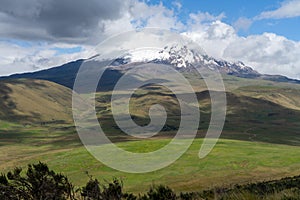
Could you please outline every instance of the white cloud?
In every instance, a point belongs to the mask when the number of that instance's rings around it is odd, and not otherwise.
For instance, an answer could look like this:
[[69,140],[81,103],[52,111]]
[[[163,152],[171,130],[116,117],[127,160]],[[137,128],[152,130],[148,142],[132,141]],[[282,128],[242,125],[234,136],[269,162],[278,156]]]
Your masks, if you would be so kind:
[[[97,17],[93,17],[93,19],[97,18],[99,20],[93,20],[93,26],[87,29],[88,32],[82,32],[78,35],[74,37],[66,37],[62,36],[53,38],[56,33],[51,33],[45,27],[36,25],[35,22],[28,22],[35,19],[36,15],[41,13],[41,5],[43,8],[45,1],[42,5],[33,3],[37,0],[31,0],[30,3],[36,5],[23,13],[24,8],[14,7],[17,2],[7,0],[6,3],[11,6],[2,7],[3,12],[0,11],[0,25],[1,29],[0,34],[3,38],[19,38],[23,41],[32,41],[32,46],[26,47],[19,46],[12,42],[0,42],[0,76],[17,73],[39,70],[60,65],[70,61],[82,58],[87,58],[93,55],[90,46],[95,46],[100,42],[107,38],[117,34],[135,29],[139,27],[155,27],[167,29],[181,29],[185,26],[177,19],[172,10],[168,9],[161,4],[150,6],[143,2],[131,0],[122,1],[123,9],[116,8],[116,12],[120,12],[119,17],[111,17],[109,13],[104,13]],[[52,48],[71,48],[79,45],[84,49],[80,52],[68,54],[60,54]],[[81,11],[76,8],[81,6],[77,4],[67,9],[72,13]],[[21,27],[15,25],[25,20],[29,25],[24,29],[24,23]],[[93,1],[96,10],[100,6],[97,0]],[[46,44],[40,44],[40,41],[47,41]],[[46,25],[53,29],[51,24]],[[105,18],[100,21],[99,17]],[[109,1],[104,1],[110,5]],[[70,0],[64,0],[65,3]],[[48,1],[53,3],[53,0]],[[72,27],[72,24],[67,27]],[[113,0],[115,2],[120,0]],[[21,20],[22,16],[24,20]],[[68,19],[72,21],[74,19]],[[65,32],[59,32],[61,34]]]
[[300,42],[293,41],[281,36],[279,36],[273,33],[265,33],[261,35],[251,35],[247,37],[241,37],[237,35],[233,27],[220,21],[216,21],[209,24],[194,25],[191,31],[188,31],[183,34],[199,44],[204,49],[208,55],[219,58],[231,61],[241,61],[250,66],[261,73],[270,74],[279,74],[294,78],[300,79]]
[[[88,33],[89,37],[89,43],[83,40],[81,34],[73,40],[69,37],[66,41],[63,37],[58,40],[52,39],[53,35],[49,34],[46,29],[42,31],[40,27],[30,25],[28,29],[23,29],[24,25],[17,26],[19,22],[14,18],[5,13],[0,13],[0,24],[2,37],[5,33],[8,39],[10,35],[14,38],[18,38],[18,34],[24,40],[32,41],[32,37],[49,42],[42,45],[34,41],[30,47],[23,47],[13,42],[0,42],[0,75],[43,69],[59,65],[75,59],[86,58],[93,55],[91,44],[95,45],[106,38],[125,31],[129,31],[141,27],[154,27],[184,31],[182,34],[190,38],[199,44],[206,51],[208,55],[223,59],[234,61],[240,60],[262,73],[275,74],[280,74],[295,78],[300,78],[300,42],[293,41],[278,35],[270,33],[265,33],[261,35],[253,35],[246,37],[241,37],[237,35],[236,31],[240,29],[247,29],[251,24],[251,20],[245,18],[241,18],[232,26],[221,21],[225,16],[224,12],[216,16],[209,13],[198,12],[190,14],[186,25],[182,24],[172,9],[165,8],[162,3],[155,5],[148,5],[144,2],[132,0],[125,0],[123,2],[119,17],[115,18],[108,17],[107,19],[97,21],[95,29],[91,27],[92,32]],[[262,13],[260,18],[269,18],[295,16],[299,14],[299,1],[294,0],[283,3],[279,9]],[[25,18],[31,17],[41,10],[38,4],[37,6],[23,13],[17,7],[13,11],[16,16],[23,14]],[[83,47],[81,52],[66,54],[59,54],[54,48],[71,48],[79,46]],[[139,41],[133,41],[143,44],[144,38],[141,37]],[[30,35],[31,37],[26,39],[26,35]],[[147,41],[145,44],[151,43],[151,41]],[[30,0],[33,2],[37,0]]]
[[182,6],[182,5],[179,1],[176,1],[172,2],[172,4],[177,10],[181,10]]
[[252,24],[252,20],[244,17],[240,17],[233,25],[237,32],[238,31],[240,30],[247,31]]
[[272,18],[277,19],[286,18],[299,17],[300,15],[300,1],[298,0],[287,0],[283,2],[279,8],[275,10],[262,12],[256,19],[268,19]]
[[230,43],[224,51],[222,56],[226,59],[237,60],[241,60],[255,69],[262,73],[271,74],[280,74],[295,78],[300,78],[300,61],[299,57],[300,53],[300,42],[291,41],[284,37],[271,33],[265,33],[261,35],[255,35],[244,38],[240,37],[236,40]]
[[9,75],[14,73],[29,72],[38,70],[45,69],[63,64],[72,61],[76,60],[80,58],[87,58],[94,55],[93,48],[86,46],[79,52],[67,54],[61,54],[54,49],[59,48],[72,48],[77,46],[66,44],[61,44],[63,43],[53,44],[49,45],[49,44],[38,45],[27,47],[18,46],[18,45],[7,42],[0,42],[0,72],[1,76],[5,75]]
[[198,26],[202,24],[209,23],[213,21],[221,20],[226,17],[224,12],[216,16],[211,14],[207,12],[199,12],[197,13],[191,13],[189,16],[190,19],[188,23],[189,26]]
[[206,52],[209,55],[218,58],[223,58],[223,53],[224,51],[231,42],[235,41],[237,36],[235,32],[234,28],[220,21],[215,21],[209,24],[202,24],[196,28],[198,26],[193,26],[193,27],[192,31],[188,31],[182,34],[190,38],[194,41],[198,43]]
[[133,3],[130,8],[130,14],[132,18],[133,24],[137,27],[153,27],[167,29],[175,29],[179,30],[184,28],[184,25],[179,21],[175,15],[173,10],[168,9],[161,3],[157,5],[153,5],[149,6],[143,2],[136,1],[138,2]]

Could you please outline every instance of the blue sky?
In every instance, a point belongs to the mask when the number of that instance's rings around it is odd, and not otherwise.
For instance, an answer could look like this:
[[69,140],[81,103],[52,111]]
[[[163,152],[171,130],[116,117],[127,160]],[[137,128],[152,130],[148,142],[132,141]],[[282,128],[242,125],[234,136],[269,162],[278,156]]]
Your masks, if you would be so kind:
[[[196,0],[198,1],[184,0],[173,1],[171,0],[151,0],[146,2],[151,5],[153,5],[161,3],[165,6],[171,9],[175,9],[176,14],[180,19],[182,21],[186,23],[191,13],[203,12],[207,12],[213,15],[218,15],[224,13],[225,16],[222,21],[231,25],[233,25],[240,18],[246,18],[253,21],[250,27],[246,30],[239,30],[238,33],[239,35],[244,36],[255,34],[261,34],[265,32],[271,32],[280,35],[284,36],[289,39],[300,41],[300,36],[299,32],[300,28],[300,17],[291,18],[275,19],[269,19],[255,20],[255,17],[259,16],[262,12],[266,11],[275,10],[281,7],[281,6],[284,1],[264,0],[254,0],[250,1],[244,0]],[[182,9],[176,9],[176,5],[180,4]]]
[[254,0],[250,1],[242,0],[129,0],[89,0],[85,1],[69,0],[28,0],[24,1],[14,0],[1,0],[0,15],[0,76],[37,70],[53,67],[81,58],[87,58],[93,55],[95,46],[109,37],[125,31],[133,31],[139,28],[154,27],[173,30],[188,37],[201,46],[209,56],[230,61],[240,61],[262,73],[273,74],[279,74],[294,78],[300,79],[300,0]]

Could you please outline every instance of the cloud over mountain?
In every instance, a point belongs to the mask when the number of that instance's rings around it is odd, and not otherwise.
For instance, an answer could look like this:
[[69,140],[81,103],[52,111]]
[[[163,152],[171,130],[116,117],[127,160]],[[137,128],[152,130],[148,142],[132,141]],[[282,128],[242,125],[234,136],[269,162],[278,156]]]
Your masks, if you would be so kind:
[[[91,55],[93,46],[113,35],[126,31],[147,27],[155,27],[177,31],[195,41],[211,56],[232,61],[240,60],[262,73],[280,74],[295,78],[300,78],[300,42],[291,40],[273,33],[265,33],[256,35],[240,36],[237,30],[246,30],[259,19],[274,18],[283,18],[299,16],[299,0],[283,1],[277,9],[263,12],[254,19],[242,17],[238,18],[233,24],[225,23],[226,13],[222,12],[217,14],[199,11],[187,14],[187,19],[181,20],[180,13],[184,12],[184,5],[179,1],[174,1],[171,7],[166,7],[163,3],[149,4],[145,1],[131,0],[95,0],[83,1],[63,0],[59,1],[53,0],[28,0],[24,1],[10,0],[2,0],[0,10],[0,75],[47,68],[79,58],[85,58]],[[56,47],[65,49],[79,47],[81,52],[61,53]]]
[[114,20],[120,18],[124,5],[124,1],[120,0],[94,0],[84,1],[62,0],[58,1],[54,0],[42,0],[44,1],[32,0],[21,1],[15,0],[2,0],[0,10],[0,36],[4,37],[11,36],[22,39],[31,39],[62,40],[66,39],[73,40],[80,39],[91,36],[95,32],[101,32],[104,28],[104,20]]

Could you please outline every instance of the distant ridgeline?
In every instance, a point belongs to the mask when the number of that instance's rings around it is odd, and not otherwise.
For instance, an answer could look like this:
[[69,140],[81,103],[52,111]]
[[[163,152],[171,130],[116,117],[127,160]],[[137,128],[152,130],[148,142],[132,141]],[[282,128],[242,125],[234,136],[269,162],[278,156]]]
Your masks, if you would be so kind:
[[[115,84],[126,70],[141,64],[146,63],[166,64],[173,66],[180,71],[186,72],[190,72],[193,67],[205,67],[211,69],[217,70],[224,74],[245,78],[276,81],[277,82],[300,83],[299,80],[292,79],[279,75],[271,75],[261,74],[250,67],[241,62],[230,62],[223,60],[216,59],[207,55],[198,53],[185,47],[187,46],[182,47],[176,46],[166,47],[161,51],[156,54],[158,56],[149,55],[149,58],[139,57],[133,54],[128,54],[110,61],[98,62],[99,68],[104,67],[108,64],[110,65],[101,78],[101,86],[99,85],[97,89],[99,91],[107,91],[112,90]],[[64,64],[60,66],[44,70],[33,72],[20,74],[16,74],[0,78],[1,79],[9,79],[24,78],[48,80],[62,85],[72,89],[79,68],[83,62],[92,60],[95,58],[93,57],[86,60],[82,59]]]

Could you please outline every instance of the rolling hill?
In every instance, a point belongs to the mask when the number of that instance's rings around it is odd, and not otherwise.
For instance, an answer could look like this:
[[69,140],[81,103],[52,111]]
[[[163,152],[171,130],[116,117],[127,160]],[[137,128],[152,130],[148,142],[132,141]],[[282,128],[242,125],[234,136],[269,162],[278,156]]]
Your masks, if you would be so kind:
[[13,80],[0,80],[0,99],[1,97],[0,105],[0,119],[2,120],[25,124],[28,123],[35,123],[39,124],[52,123],[72,123],[71,102],[72,91],[65,87],[52,82],[42,80],[24,79],[15,79]]
[[[221,137],[231,139],[294,145],[300,146],[300,135],[297,133],[300,128],[300,107],[298,101],[300,98],[300,87],[297,85],[283,83],[279,84],[275,82],[267,81],[258,82],[258,81],[240,78],[231,85],[230,81],[238,79],[229,75],[225,83],[229,88],[226,93],[227,103],[227,114],[224,128]],[[159,136],[173,136],[178,128],[180,119],[180,109],[175,95],[166,89],[159,86],[146,86],[136,91],[130,100],[130,106],[131,116],[134,121],[141,126],[146,125],[151,121],[148,115],[150,107],[155,104],[160,104],[164,106],[168,114],[167,122]],[[107,134],[114,136],[119,134],[124,136],[113,119],[110,102],[111,92],[98,92],[96,96],[96,106],[100,123],[103,127]],[[203,137],[207,129],[210,118],[210,108],[211,104],[209,91],[199,84],[194,84],[200,107],[199,137]],[[245,80],[248,83],[244,86]]]
[[[297,133],[300,128],[300,86],[297,84],[241,78],[230,75],[224,75],[224,81],[226,89],[227,103],[227,114],[224,129],[222,135],[223,138],[265,142],[296,145],[300,145],[300,135]],[[65,87],[49,81],[29,79],[10,79],[6,80],[1,80],[1,100],[0,118],[1,120],[25,124],[32,123],[37,125],[42,124],[52,124],[54,125],[64,123],[73,126],[72,115],[71,97],[72,93],[71,90]],[[178,128],[180,117],[180,112],[178,102],[175,95],[165,88],[158,86],[151,86],[149,85],[136,90],[130,101],[130,108],[132,119],[138,124],[142,126],[147,125],[150,121],[148,114],[150,106],[158,103],[162,105],[166,108],[168,115],[167,123],[163,128],[159,136],[173,136]],[[111,90],[106,91],[99,91],[96,95],[96,108],[99,121],[108,135],[112,137],[116,137],[127,140],[128,136],[123,134],[118,127],[113,118],[110,107]],[[196,74],[190,73],[184,73],[196,92],[200,107],[201,115],[201,119],[199,123],[199,136],[203,137],[208,126],[210,118],[210,96],[204,83]],[[113,87],[109,83],[107,88]]]

